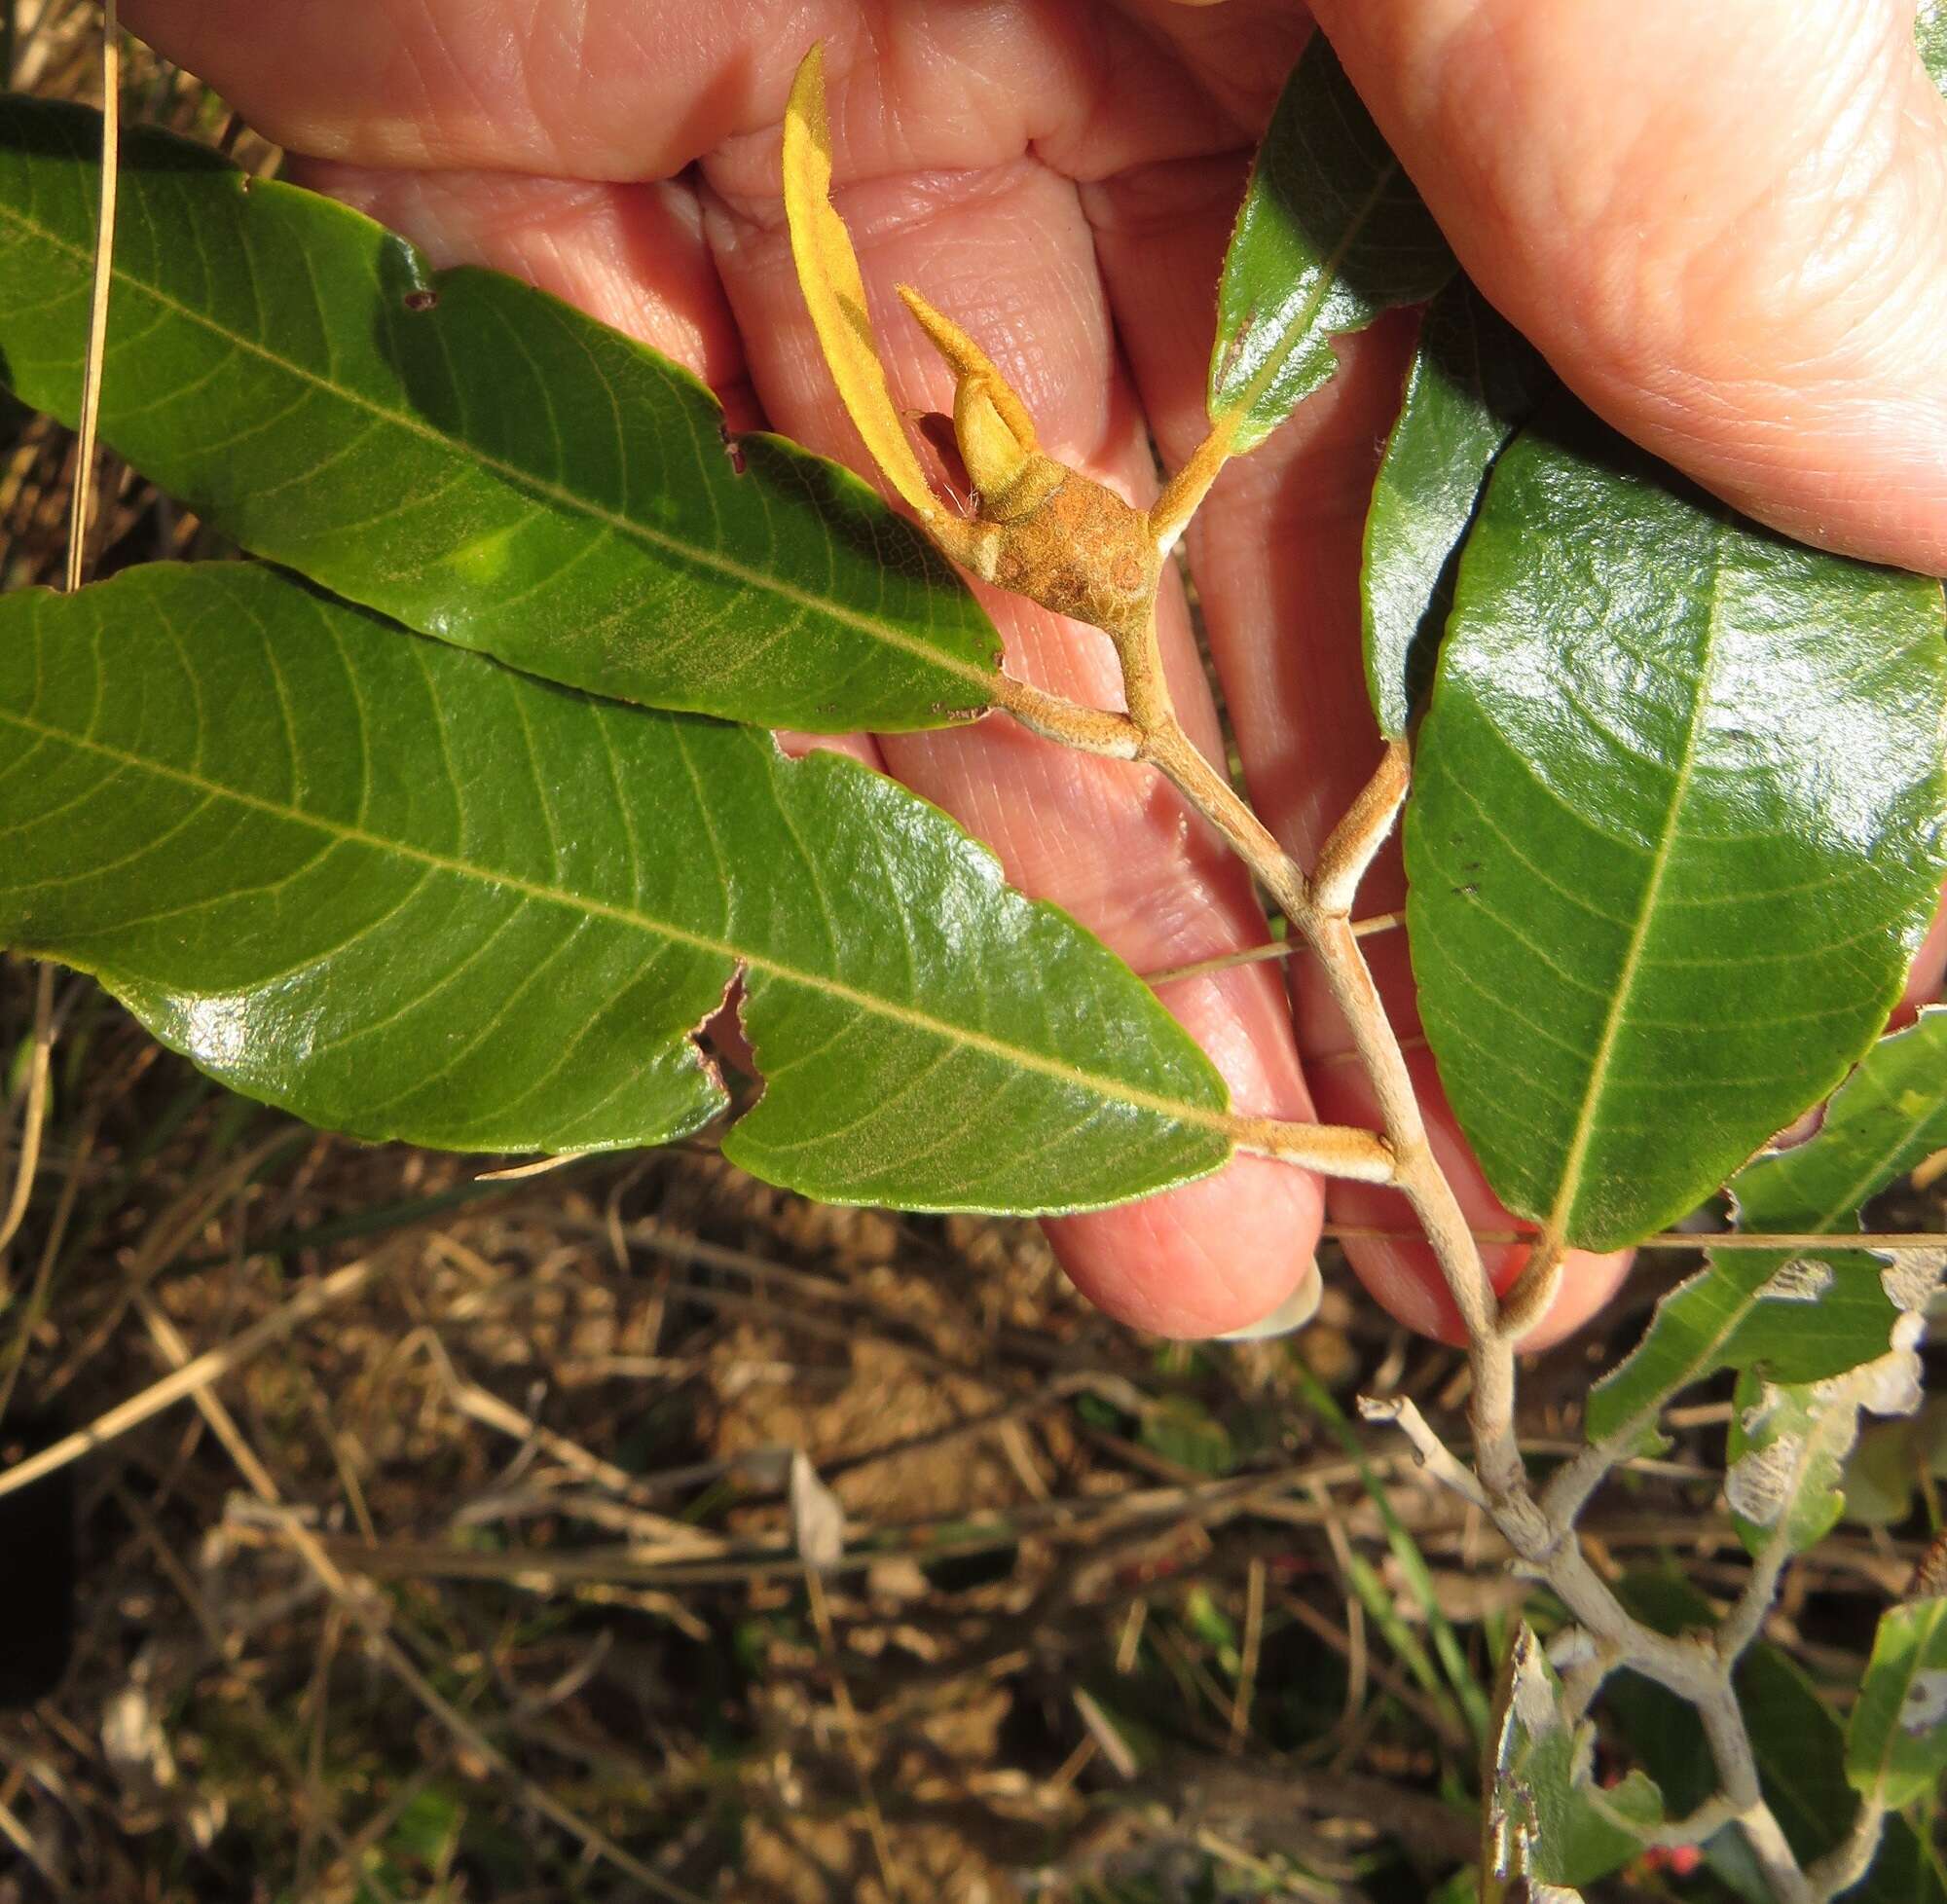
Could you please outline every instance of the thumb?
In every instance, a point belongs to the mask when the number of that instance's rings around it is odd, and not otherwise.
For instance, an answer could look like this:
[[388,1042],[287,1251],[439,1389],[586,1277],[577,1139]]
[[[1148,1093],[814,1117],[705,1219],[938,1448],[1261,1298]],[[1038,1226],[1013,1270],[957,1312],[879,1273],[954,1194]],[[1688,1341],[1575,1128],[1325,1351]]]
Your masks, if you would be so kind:
[[1743,510],[1806,541],[1933,574],[1947,572],[1947,112],[1915,49],[1913,0],[1313,0],[1313,13],[1482,291],[1538,345],[1566,383],[1605,419]]

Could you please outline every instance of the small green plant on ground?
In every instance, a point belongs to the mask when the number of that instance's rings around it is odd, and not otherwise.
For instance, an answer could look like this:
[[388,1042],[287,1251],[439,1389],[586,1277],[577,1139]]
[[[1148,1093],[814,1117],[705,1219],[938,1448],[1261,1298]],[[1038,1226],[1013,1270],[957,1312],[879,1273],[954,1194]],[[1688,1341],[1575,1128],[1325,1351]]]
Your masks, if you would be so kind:
[[[1947,1769],[1947,1580],[1928,1569],[1887,1613],[1844,1731],[1759,1636],[1786,1567],[1833,1527],[1861,1421],[1918,1410],[1924,1323],[1947,1259],[1933,1241],[1864,1235],[1867,1201],[1947,1143],[1947,1011],[1881,1037],[1947,873],[1947,655],[1940,584],[1800,548],[1739,518],[1598,423],[1478,296],[1320,39],[1294,72],[1261,151],[1222,276],[1205,444],[1142,510],[1043,453],[1028,409],[949,313],[907,300],[958,380],[953,428],[970,500],[942,500],[886,386],[848,234],[832,207],[820,56],[802,66],[785,129],[786,197],[800,282],[852,421],[918,527],[843,470],[773,436],[727,436],[713,397],[679,367],[508,277],[443,272],[360,215],[158,133],[128,143],[100,408],[104,439],[259,562],[138,566],[94,588],[0,600],[0,936],[93,974],[159,1038],[236,1089],[364,1139],[560,1156],[667,1143],[720,1124],[723,1153],[758,1177],[830,1201],[1037,1215],[1102,1208],[1193,1181],[1245,1152],[1403,1192],[1432,1248],[1472,1365],[1472,1447],[1463,1461],[1403,1397],[1363,1401],[1492,1524],[1559,1611],[1546,1646],[1519,1628],[1489,1711],[1446,1645],[1440,1667],[1485,1742],[1480,1895],[1587,1886],[1648,1849],[1707,1846],[1726,1882],[1761,1898],[1947,1894],[1933,1851],[1907,1817]],[[1248,1116],[1143,980],[1067,915],[1010,890],[987,851],[921,798],[833,753],[788,760],[763,730],[904,730],[993,718],[1169,781],[1235,853],[1331,986],[1380,1107],[1379,1130]],[[1379,765],[1311,865],[1296,862],[1184,730],[1163,675],[1154,613],[1165,564],[1210,485],[1334,375],[1333,338],[1414,304],[1426,316],[1367,516],[1363,609]],[[0,113],[0,366],[20,399],[64,420],[81,411],[100,127],[80,110],[15,98]],[[1727,1369],[1739,1379],[1724,1483],[1751,1568],[1721,1621],[1680,1593],[1620,1594],[1575,1531],[1595,1490],[1656,1443],[1671,1399]],[[1574,1252],[1640,1246],[1727,1188],[1735,1225],[1588,1398],[1586,1447],[1536,1475],[1514,1436],[1518,1353]],[[1526,1245],[1499,1288],[1427,1134],[1353,918],[1362,878],[1399,824],[1424,1030],[1460,1122]],[[955,564],[1108,636],[1122,706],[1084,707],[1015,680]],[[1591,1715],[1611,1697],[1644,1763],[1598,1784]],[[1705,1754],[1659,1751],[1649,1699],[1694,1711]],[[709,1051],[698,1033],[734,997],[743,1043]],[[1815,1137],[1768,1154],[1772,1135],[1822,1103]],[[1816,1764],[1822,1802],[1785,1775],[1785,1748]]]

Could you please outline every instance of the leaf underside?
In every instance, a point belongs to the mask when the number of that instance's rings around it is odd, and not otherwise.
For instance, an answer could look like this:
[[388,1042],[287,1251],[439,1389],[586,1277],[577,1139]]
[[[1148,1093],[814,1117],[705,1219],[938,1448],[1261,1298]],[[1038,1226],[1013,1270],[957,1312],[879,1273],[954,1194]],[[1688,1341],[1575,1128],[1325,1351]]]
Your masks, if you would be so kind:
[[[1903,1414],[1918,1403],[1918,1366],[1908,1354],[1886,1353],[1879,1362],[1822,1383],[1774,1384],[1750,1369],[1742,1373],[1734,1389],[1732,1417],[1725,1442],[1726,1492],[1734,1530],[1753,1557],[1780,1544],[1787,1554],[1804,1553],[1825,1538],[1845,1513],[1844,1476],[1866,1411]],[[1892,1370],[1911,1371],[1911,1384],[1889,1379]]]
[[1428,307],[1396,419],[1377,475],[1364,536],[1360,591],[1368,688],[1382,735],[1391,740],[1404,734],[1429,678],[1451,600],[1456,561],[1494,460],[1555,383],[1540,355],[1486,301],[1465,276],[1455,276]]
[[1737,519],[1561,400],[1501,456],[1467,548],[1417,755],[1405,835],[1413,954],[1425,1028],[1461,1124],[1503,1201],[1572,1244],[1604,1250],[1631,1243],[1687,1212],[1776,1131],[1833,1088],[1885,1022],[1939,896],[1947,792],[1941,758],[1947,673],[1939,584],[1801,549]]
[[[1839,1247],[1812,1252],[1726,1250],[1713,1254],[1707,1268],[1663,1299],[1638,1348],[1590,1392],[1587,1432],[1598,1441],[1654,1410],[1662,1399],[1722,1368],[1760,1368],[1774,1382],[1802,1383],[1826,1379],[1884,1354],[1897,1313],[1882,1280],[1886,1262],[1862,1250]],[[1740,1229],[1787,1234],[1857,1231],[1863,1205],[1934,1152],[1947,1147],[1947,1007],[1926,1011],[1914,1026],[1878,1042],[1833,1097],[1818,1132],[1799,1146],[1753,1160],[1731,1181]],[[1782,1279],[1779,1273],[1794,1263],[1817,1266]]]
[[[934,727],[988,706],[1000,648],[994,630],[948,564],[856,477],[774,436],[753,433],[727,446],[715,397],[682,368],[542,292],[484,270],[433,273],[407,242],[328,199],[244,174],[205,149],[147,129],[126,136],[100,431],[124,457],[239,543],[437,639],[486,651],[543,677],[643,703],[814,731]],[[78,410],[99,172],[100,117],[60,103],[0,101],[0,372],[23,399],[71,422]]]
[[1029,1212],[1112,1203],[1211,1171],[1228,1155],[1221,1077],[1137,978],[1072,919],[1009,891],[988,852],[917,796],[830,752],[790,764],[754,730],[599,701],[410,634],[255,565],[146,566],[72,598],[23,591],[0,601],[0,940],[92,970],[161,1037],[227,1082],[327,1127],[457,1149],[577,1151],[664,1142],[716,1118],[726,1093],[691,1040],[739,973],[763,1095],[724,1140],[725,1154],[761,1176],[828,1200]]
[[1314,33],[1281,95],[1256,159],[1220,281],[1218,326],[1209,378],[1208,406],[1212,423],[1232,425],[1231,450],[1241,453],[1258,443],[1337,372],[1332,339],[1367,327],[1385,310],[1429,298],[1455,270],[1445,238],[1365,109],[1323,34]]

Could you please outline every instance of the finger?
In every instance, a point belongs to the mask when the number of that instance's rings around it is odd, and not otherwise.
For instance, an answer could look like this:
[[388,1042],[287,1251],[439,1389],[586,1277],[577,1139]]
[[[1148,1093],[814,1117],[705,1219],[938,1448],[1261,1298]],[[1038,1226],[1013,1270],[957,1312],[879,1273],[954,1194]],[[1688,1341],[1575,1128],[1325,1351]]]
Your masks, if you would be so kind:
[[1038,142],[1084,143],[1117,165],[1127,141],[1210,139],[1223,121],[1194,79],[1135,24],[1039,0],[1000,0],[981,6],[860,5],[858,0],[802,0],[789,9],[723,0],[125,0],[128,26],[212,86],[265,134],[287,148],[382,167],[505,168],[537,174],[620,180],[671,177],[698,158],[742,138],[750,150],[721,156],[758,175],[775,165],[774,137],[796,66],[813,42],[826,41],[831,69],[864,73],[874,99],[914,101],[915,111],[860,113],[847,130],[856,172],[968,167],[1021,155]]
[[1913,50],[1914,0],[1607,0],[1544,7],[1527,0],[1317,0],[1315,11],[1366,100],[1486,295],[1541,348],[1569,385],[1612,422],[1750,514],[1809,541],[1932,573],[1947,572],[1947,111]]
[[1943,974],[1947,974],[1947,896],[1943,900],[1916,958],[1892,1020],[1895,1027],[1909,1023],[1922,1007],[1942,998]]
[[[1340,346],[1341,372],[1253,457],[1229,468],[1190,530],[1189,551],[1253,801],[1285,845],[1306,864],[1378,761],[1380,744],[1363,684],[1356,587],[1363,522],[1379,443],[1397,406],[1411,326],[1397,319]],[[1204,381],[1214,327],[1213,288],[1243,179],[1240,162],[1133,172],[1084,195],[1117,322],[1166,462],[1181,462],[1205,430]],[[1430,1249],[1410,1239],[1416,1227],[1402,1197],[1374,1188],[1335,1182],[1327,1193],[1333,1223],[1395,1234],[1347,1238],[1345,1252],[1365,1285],[1399,1320],[1428,1333],[1456,1336],[1459,1320]],[[1314,962],[1299,954],[1290,974],[1308,1075],[1321,1118],[1377,1125],[1378,1106]],[[1432,1142],[1471,1223],[1490,1234],[1512,1224],[1457,1133],[1424,1047],[1409,1052]],[[1534,1342],[1539,1346],[1577,1326],[1611,1295],[1628,1260],[1573,1255],[1559,1297]],[[1383,1000],[1402,1038],[1416,1041],[1418,1030],[1402,933],[1367,942]],[[1370,874],[1360,904],[1370,914],[1395,910],[1404,893],[1395,854]],[[1525,1259],[1525,1250],[1492,1246],[1483,1251],[1498,1287],[1506,1288]]]
[[[1117,365],[1086,227],[1069,184],[1030,159],[986,174],[881,181],[841,191],[838,204],[854,235],[895,392],[913,407],[949,407],[947,373],[891,293],[897,280],[909,280],[988,348],[1034,413],[1045,447],[1137,496],[1153,486],[1143,425]],[[967,732],[881,738],[889,768],[993,845],[1015,884],[1068,907],[1141,971],[1175,966],[1264,940],[1265,929],[1242,870],[1170,789],[1145,769],[1065,751],[997,718]],[[1123,1209],[1048,1226],[1059,1256],[1078,1286],[1112,1313],[1160,1333],[1202,1336],[1259,1321],[1308,1275],[1321,1204],[1314,1178],[1264,1159],[1241,1158],[1211,1180]],[[778,221],[774,185],[765,196],[706,201],[707,226],[767,414],[793,436],[856,460],[858,448],[818,349]],[[1277,979],[1260,967],[1165,985],[1163,1000],[1213,1055],[1241,1110],[1296,1117],[1310,1112]],[[1007,641],[1010,670],[1077,698],[1114,706],[1120,679],[1107,638],[990,591],[985,598]],[[1159,619],[1170,682],[1200,743],[1216,753],[1221,742],[1179,594],[1173,588]]]

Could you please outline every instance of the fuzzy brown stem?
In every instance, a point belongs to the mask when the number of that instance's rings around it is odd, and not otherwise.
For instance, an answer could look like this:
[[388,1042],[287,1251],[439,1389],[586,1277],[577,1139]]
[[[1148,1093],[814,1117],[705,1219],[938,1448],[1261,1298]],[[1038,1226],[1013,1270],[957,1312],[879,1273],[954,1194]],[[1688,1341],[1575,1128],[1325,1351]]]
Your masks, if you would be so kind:
[[1407,742],[1401,737],[1388,744],[1376,770],[1322,847],[1312,876],[1313,902],[1321,913],[1349,913],[1360,884],[1396,823],[1410,787],[1411,763]]
[[1133,721],[1126,715],[1086,707],[1003,675],[994,692],[995,704],[1036,734],[1085,752],[1132,760],[1139,755],[1141,737]]
[[1482,1478],[1491,1497],[1525,1495],[1526,1487],[1513,1435],[1513,1347],[1502,1340],[1497,1300],[1468,1222],[1432,1151],[1410,1072],[1349,917],[1357,884],[1391,829],[1408,787],[1409,765],[1403,743],[1392,746],[1320,856],[1335,906],[1321,908],[1316,887],[1239,795],[1194,746],[1174,715],[1150,635],[1145,653],[1123,648],[1129,704],[1143,739],[1139,757],[1157,767],[1231,846],[1316,956],[1378,1097],[1384,1136],[1393,1156],[1392,1183],[1408,1196],[1456,1303],[1475,1354],[1475,1439],[1485,1457]]
[[1388,1143],[1375,1133],[1356,1127],[1233,1116],[1230,1122],[1233,1140],[1241,1150],[1284,1160],[1325,1175],[1388,1185],[1396,1179],[1396,1162]]
[[1234,430],[1229,425],[1215,425],[1180,470],[1166,483],[1149,513],[1149,524],[1159,550],[1165,555],[1173,548],[1229,458]]

